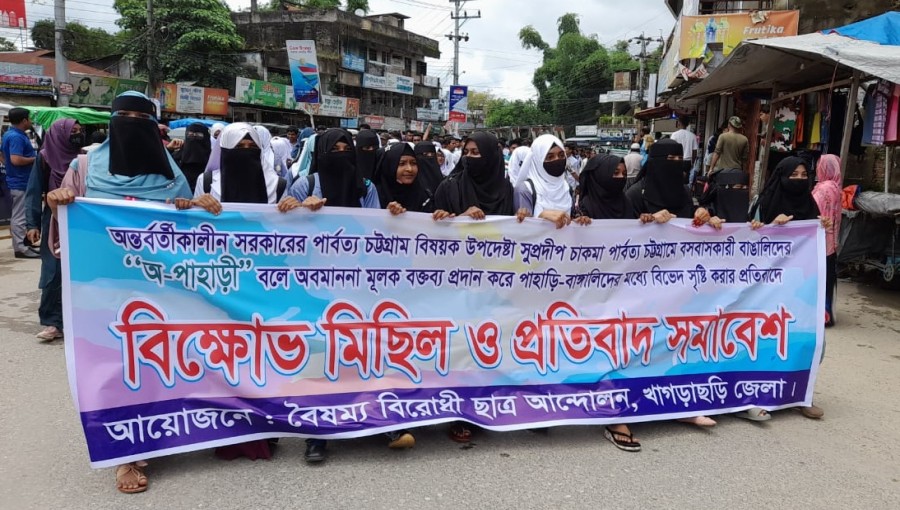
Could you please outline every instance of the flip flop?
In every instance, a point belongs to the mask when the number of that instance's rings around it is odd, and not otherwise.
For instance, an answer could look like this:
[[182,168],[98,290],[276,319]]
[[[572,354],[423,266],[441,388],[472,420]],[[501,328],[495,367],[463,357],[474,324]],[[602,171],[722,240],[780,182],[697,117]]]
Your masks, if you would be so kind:
[[618,448],[621,450],[629,452],[641,452],[641,443],[633,439],[633,435],[620,432],[614,431],[608,427],[605,427],[604,436]]
[[451,440],[460,443],[469,443],[471,440],[472,432],[469,428],[462,424],[458,423],[451,425],[449,433]]
[[[133,463],[117,466],[115,474],[117,484],[117,488],[121,493],[131,494],[140,493],[146,491],[148,487],[147,478],[142,469]],[[126,478],[129,478],[139,486],[135,488],[123,488]]]
[[767,421],[771,419],[771,415],[765,410],[761,408],[755,407],[735,414],[737,417],[745,419],[756,422],[762,422]]

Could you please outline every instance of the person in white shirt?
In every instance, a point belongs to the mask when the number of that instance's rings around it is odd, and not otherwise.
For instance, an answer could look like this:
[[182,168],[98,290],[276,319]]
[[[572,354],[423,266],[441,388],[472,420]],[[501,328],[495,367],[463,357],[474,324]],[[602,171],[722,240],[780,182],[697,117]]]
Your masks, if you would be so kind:
[[638,143],[633,143],[630,148],[630,153],[623,158],[626,168],[626,180],[625,189],[628,189],[635,181],[641,169],[641,164],[644,157],[640,154],[641,150],[641,145]]
[[696,135],[689,130],[690,120],[686,117],[680,117],[677,121],[678,130],[671,135],[671,138],[682,145],[683,151],[683,161],[690,162],[691,173],[688,181],[692,182],[696,171],[695,166],[699,149],[699,144]]

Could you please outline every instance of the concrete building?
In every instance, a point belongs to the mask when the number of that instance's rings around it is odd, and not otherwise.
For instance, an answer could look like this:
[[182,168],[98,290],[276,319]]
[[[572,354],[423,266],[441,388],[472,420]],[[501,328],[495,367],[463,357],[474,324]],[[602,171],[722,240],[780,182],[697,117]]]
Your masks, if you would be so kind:
[[[377,125],[379,118],[385,128],[402,129],[401,123],[416,119],[417,108],[427,108],[440,94],[440,81],[429,75],[426,58],[440,58],[439,42],[410,32],[403,27],[407,16],[394,13],[361,17],[341,10],[303,9],[295,11],[249,12],[232,13],[232,18],[239,33],[246,41],[245,47],[249,53],[245,59],[246,67],[255,67],[259,78],[265,80],[276,74],[283,78],[290,75],[285,40],[315,40],[320,76],[324,94],[359,101],[358,117]],[[303,117],[295,112],[264,108],[256,121],[295,123]],[[317,124],[338,125],[339,119],[317,116]],[[355,119],[344,119],[349,123]]]

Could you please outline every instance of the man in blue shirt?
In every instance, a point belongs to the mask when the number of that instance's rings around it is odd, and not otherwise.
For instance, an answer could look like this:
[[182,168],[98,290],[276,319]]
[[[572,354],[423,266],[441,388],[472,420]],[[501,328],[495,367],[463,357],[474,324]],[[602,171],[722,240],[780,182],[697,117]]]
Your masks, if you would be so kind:
[[37,258],[41,255],[25,241],[26,228],[25,205],[25,192],[36,154],[30,140],[25,131],[32,127],[28,109],[14,108],[8,111],[8,116],[11,126],[9,130],[3,135],[0,147],[6,166],[6,177],[12,200],[12,214],[10,222],[10,230],[16,258]]

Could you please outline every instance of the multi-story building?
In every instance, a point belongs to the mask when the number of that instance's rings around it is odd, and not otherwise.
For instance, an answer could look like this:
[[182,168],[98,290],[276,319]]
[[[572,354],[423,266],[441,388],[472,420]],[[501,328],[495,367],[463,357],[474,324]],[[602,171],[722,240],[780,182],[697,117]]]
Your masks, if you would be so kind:
[[[429,76],[426,58],[440,58],[439,42],[407,31],[404,26],[407,16],[397,13],[362,16],[336,9],[304,9],[296,11],[252,12],[233,13],[232,18],[251,55],[248,61],[253,62],[263,79],[274,74],[290,76],[285,40],[313,40],[316,44],[320,77],[325,95],[349,99],[351,104],[358,104],[358,112],[349,107],[340,117],[354,113],[377,128],[403,129],[406,121],[417,119],[417,109],[428,109],[440,93],[439,79]],[[240,120],[297,124],[304,113],[286,109],[261,108],[256,115],[254,109],[235,106],[235,117],[249,117]],[[316,119],[317,124],[338,125],[339,119],[319,114]],[[351,126],[354,119],[347,118],[345,125]]]

